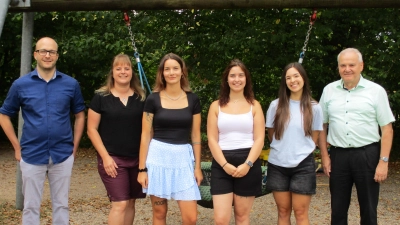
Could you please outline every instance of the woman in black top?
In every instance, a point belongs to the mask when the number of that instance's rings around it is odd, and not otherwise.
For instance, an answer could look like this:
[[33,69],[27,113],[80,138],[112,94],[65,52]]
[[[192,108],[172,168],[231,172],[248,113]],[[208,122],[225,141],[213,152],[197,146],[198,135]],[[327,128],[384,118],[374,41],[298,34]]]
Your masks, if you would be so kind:
[[201,199],[198,186],[203,178],[200,165],[201,157],[200,133],[201,111],[200,102],[197,96],[190,91],[187,70],[183,60],[177,55],[170,53],[162,58],[158,69],[154,93],[149,95],[144,108],[142,134],[140,150],[139,173],[138,180],[146,193],[150,195],[153,211],[153,224],[166,224],[167,200],[172,198],[177,200],[182,215],[182,224],[195,224],[197,219],[197,200]]
[[108,75],[105,85],[96,91],[90,105],[88,116],[87,133],[93,145],[97,151],[98,165],[98,171],[107,191],[107,194],[112,204],[111,210],[108,219],[108,224],[132,224],[135,216],[135,198],[145,198],[145,195],[141,189],[141,185],[137,182],[138,166],[138,161],[142,123],[141,124],[145,97],[145,93],[139,84],[139,80],[132,70],[132,65],[129,56],[123,54],[119,54],[114,58],[111,69]]

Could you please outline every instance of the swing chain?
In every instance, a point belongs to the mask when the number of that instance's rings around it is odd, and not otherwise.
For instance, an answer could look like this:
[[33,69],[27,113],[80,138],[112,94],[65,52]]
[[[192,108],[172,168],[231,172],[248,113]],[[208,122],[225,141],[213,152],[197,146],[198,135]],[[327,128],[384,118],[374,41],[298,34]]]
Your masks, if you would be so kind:
[[313,25],[317,18],[317,10],[315,9],[313,9],[313,13],[310,17],[310,22],[307,33],[305,41],[303,46],[302,51],[300,54],[299,63],[302,63],[305,56],[306,48],[308,44],[310,35],[313,27]]
[[314,24],[310,23],[308,31],[306,37],[303,48],[302,49],[305,53],[306,49],[306,45],[307,46],[309,41],[309,37],[311,33],[313,25]]
[[127,26],[131,41],[132,46],[136,54],[137,50],[136,44],[135,42],[135,38],[131,28],[130,22],[130,18],[127,13],[125,10],[124,15],[124,20]]
[[130,37],[133,48],[136,54],[137,50],[137,48],[135,43],[135,39],[133,38],[135,38],[133,33],[132,32],[130,24],[128,27],[128,30]]

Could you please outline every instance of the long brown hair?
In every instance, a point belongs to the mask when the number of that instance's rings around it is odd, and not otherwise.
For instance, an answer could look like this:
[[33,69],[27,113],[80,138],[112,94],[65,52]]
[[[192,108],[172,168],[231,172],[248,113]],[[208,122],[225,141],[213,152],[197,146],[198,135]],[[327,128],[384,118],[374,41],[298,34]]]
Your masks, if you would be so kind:
[[317,102],[312,98],[307,74],[301,63],[294,62],[287,65],[284,69],[281,78],[280,86],[279,91],[279,98],[273,126],[274,130],[274,135],[276,140],[280,140],[283,134],[290,119],[290,113],[289,104],[291,92],[287,86],[286,81],[286,75],[287,71],[291,68],[295,68],[300,74],[303,79],[304,83],[302,94],[300,101],[300,108],[302,115],[303,121],[303,125],[305,136],[312,136],[312,129],[313,113],[312,104]]
[[108,95],[112,92],[110,91],[114,86],[113,69],[115,66],[123,64],[123,65],[127,65],[131,67],[132,73],[132,77],[130,83],[130,88],[131,88],[137,93],[141,96],[141,101],[144,101],[146,97],[144,89],[141,87],[140,82],[137,76],[134,72],[132,68],[132,65],[131,60],[129,56],[125,54],[119,54],[114,57],[111,67],[111,68],[107,76],[105,83],[102,87],[94,92],[104,96]]
[[187,68],[183,59],[177,55],[173,53],[167,53],[161,60],[157,70],[156,79],[155,85],[153,89],[154,92],[159,92],[165,89],[166,87],[166,80],[165,82],[163,71],[164,73],[164,66],[166,61],[170,59],[177,61],[180,64],[182,72],[182,76],[180,80],[180,85],[182,89],[186,92],[191,92],[188,79],[188,73]]
[[251,80],[250,73],[246,67],[243,62],[238,59],[233,59],[228,65],[225,69],[222,75],[220,91],[219,96],[219,104],[221,107],[227,105],[230,99],[229,96],[230,92],[230,88],[228,82],[227,82],[230,71],[232,68],[237,66],[241,68],[245,74],[246,82],[243,93],[244,93],[245,100],[251,104],[253,104],[254,100],[254,93],[252,88],[252,84]]

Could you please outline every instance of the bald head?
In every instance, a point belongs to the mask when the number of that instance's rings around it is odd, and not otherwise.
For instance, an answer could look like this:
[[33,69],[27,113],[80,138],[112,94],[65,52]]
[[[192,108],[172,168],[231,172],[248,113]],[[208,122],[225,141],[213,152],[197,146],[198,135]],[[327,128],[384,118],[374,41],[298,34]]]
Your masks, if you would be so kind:
[[47,49],[48,50],[53,50],[58,51],[58,45],[55,40],[49,37],[44,37],[42,38],[37,41],[35,50],[44,49],[46,49],[46,48],[43,47],[46,46],[50,46],[53,48],[51,49]]
[[36,49],[34,52],[34,57],[37,63],[37,69],[41,77],[48,78],[47,80],[54,75],[57,59],[58,61],[58,46],[55,40],[51,38],[47,37],[42,37],[44,38],[39,39],[36,44]]

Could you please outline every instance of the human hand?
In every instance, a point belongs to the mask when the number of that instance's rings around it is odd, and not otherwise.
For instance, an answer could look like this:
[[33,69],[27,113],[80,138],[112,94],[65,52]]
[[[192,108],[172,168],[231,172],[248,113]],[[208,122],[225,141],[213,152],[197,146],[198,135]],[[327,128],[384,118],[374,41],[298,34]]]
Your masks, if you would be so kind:
[[250,166],[244,163],[240,165],[239,165],[236,170],[234,174],[232,174],[232,177],[239,178],[243,177],[247,174],[250,169]]
[[148,177],[147,172],[139,172],[138,176],[137,181],[141,184],[142,188],[147,188],[148,186]]
[[380,160],[377,166],[374,178],[375,181],[380,183],[387,179],[388,169],[388,162],[384,162]]
[[104,158],[102,159],[103,161],[103,166],[107,174],[113,178],[115,178],[118,174],[116,170],[118,167],[113,158],[108,155]]
[[226,164],[223,168],[226,173],[230,175],[233,175],[235,172],[237,168],[231,164],[230,163],[226,163]]
[[329,156],[322,156],[322,164],[324,172],[328,177],[330,177],[331,167],[331,161]]
[[194,171],[194,175],[198,186],[200,186],[201,183],[203,179],[203,174],[200,168],[199,169],[195,169]]
[[15,158],[19,163],[21,159],[21,149],[16,149],[15,152]]

